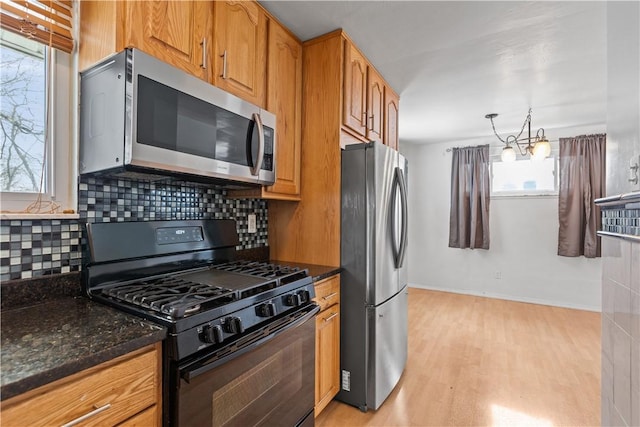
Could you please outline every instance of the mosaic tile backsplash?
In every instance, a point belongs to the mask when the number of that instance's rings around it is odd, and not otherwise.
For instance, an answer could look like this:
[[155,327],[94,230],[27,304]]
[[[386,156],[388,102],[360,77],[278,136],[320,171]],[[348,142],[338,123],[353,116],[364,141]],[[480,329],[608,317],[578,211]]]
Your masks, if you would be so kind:
[[604,231],[635,236],[640,236],[640,206],[636,203],[637,208],[621,208],[617,207],[613,208],[602,207],[602,230]]
[[[236,219],[240,243],[237,249],[252,249],[268,245],[267,202],[259,199],[229,199],[225,189],[184,182],[151,182],[95,177],[80,177],[78,202],[79,220],[1,220],[1,248],[0,281],[21,279],[80,270],[81,260],[81,224],[88,222],[139,221],[158,220],[207,219]],[[251,212],[256,215],[257,233],[248,233],[248,216]]]
[[80,225],[77,220],[2,220],[0,226],[1,231],[0,240],[0,280],[19,279],[26,279],[38,276],[79,271],[81,262],[80,233]]

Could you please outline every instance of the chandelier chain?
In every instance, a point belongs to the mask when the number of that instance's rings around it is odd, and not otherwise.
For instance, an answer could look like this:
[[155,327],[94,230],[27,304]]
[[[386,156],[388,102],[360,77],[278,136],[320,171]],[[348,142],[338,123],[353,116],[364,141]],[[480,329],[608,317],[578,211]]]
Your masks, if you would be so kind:
[[[524,121],[521,129],[517,136],[515,136],[515,141],[517,144],[517,142],[524,131],[526,124],[530,122],[531,118],[532,109],[530,108],[528,112],[527,116]],[[496,136],[501,142],[506,144],[509,139],[509,136],[506,141],[500,137],[495,128],[493,117],[490,117],[490,121],[492,126],[493,131]]]

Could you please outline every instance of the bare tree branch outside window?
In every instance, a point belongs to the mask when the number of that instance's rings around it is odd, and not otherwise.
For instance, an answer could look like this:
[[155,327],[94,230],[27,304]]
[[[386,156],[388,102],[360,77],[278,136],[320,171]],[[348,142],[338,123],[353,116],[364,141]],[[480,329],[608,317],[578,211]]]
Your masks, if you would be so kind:
[[44,57],[19,46],[10,46],[3,40],[0,50],[0,192],[39,192],[45,152],[45,64]]

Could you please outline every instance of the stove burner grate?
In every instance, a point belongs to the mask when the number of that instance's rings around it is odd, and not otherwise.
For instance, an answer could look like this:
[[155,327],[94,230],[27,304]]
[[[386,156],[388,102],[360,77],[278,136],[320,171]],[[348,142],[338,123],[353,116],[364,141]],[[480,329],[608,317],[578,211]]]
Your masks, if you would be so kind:
[[235,261],[230,263],[222,264],[214,266],[216,269],[247,274],[267,278],[274,278],[289,275],[300,271],[299,267],[293,267],[282,265],[251,261]]
[[122,285],[105,289],[104,293],[119,300],[160,313],[168,315],[175,319],[184,317],[199,311],[202,305],[213,302],[220,304],[228,303],[236,300],[236,294],[232,290],[212,285],[200,283],[169,276],[163,278],[142,281],[127,285]]

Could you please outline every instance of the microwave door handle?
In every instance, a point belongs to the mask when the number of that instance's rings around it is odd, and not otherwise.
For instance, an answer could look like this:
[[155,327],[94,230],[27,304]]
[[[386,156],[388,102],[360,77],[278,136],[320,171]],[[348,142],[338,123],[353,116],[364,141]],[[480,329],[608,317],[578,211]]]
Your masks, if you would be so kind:
[[265,144],[264,139],[264,132],[263,125],[261,119],[260,114],[254,112],[252,117],[257,126],[258,134],[258,152],[256,161],[255,166],[251,167],[251,174],[254,176],[258,176],[261,169],[264,156],[264,148]]

